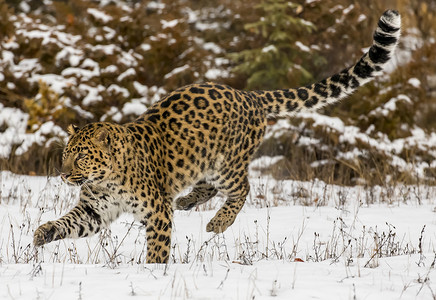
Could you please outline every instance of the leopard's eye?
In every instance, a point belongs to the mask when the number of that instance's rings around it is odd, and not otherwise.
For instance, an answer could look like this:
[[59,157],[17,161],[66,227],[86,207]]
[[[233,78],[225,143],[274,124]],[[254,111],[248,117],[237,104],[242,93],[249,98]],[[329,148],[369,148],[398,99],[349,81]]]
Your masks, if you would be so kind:
[[79,153],[77,157],[77,160],[79,160],[84,158],[88,155],[85,153]]

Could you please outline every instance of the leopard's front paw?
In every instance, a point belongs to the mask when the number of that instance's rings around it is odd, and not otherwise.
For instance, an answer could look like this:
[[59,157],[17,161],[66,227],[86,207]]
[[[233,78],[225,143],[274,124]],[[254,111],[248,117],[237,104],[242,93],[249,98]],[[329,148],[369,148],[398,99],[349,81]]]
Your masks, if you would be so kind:
[[234,218],[230,218],[222,215],[221,214],[217,214],[217,215],[213,217],[209,223],[207,224],[206,231],[208,232],[221,233],[225,231],[229,226],[233,224],[234,220]]
[[34,246],[38,247],[48,243],[54,240],[55,239],[59,239],[59,233],[57,229],[55,224],[53,222],[49,222],[47,223],[42,225],[36,230],[34,234],[34,238],[33,242]]

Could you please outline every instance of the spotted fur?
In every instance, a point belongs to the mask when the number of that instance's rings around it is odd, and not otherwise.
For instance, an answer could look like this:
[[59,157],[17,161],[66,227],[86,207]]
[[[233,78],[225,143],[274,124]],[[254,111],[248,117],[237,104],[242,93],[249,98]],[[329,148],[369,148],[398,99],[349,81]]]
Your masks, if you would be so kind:
[[[228,198],[206,227],[206,231],[218,233],[225,231],[233,222],[244,204],[249,188],[247,169],[250,159],[263,139],[267,117],[292,115],[302,111],[310,111],[338,101],[372,79],[392,55],[400,35],[400,17],[398,12],[390,10],[385,12],[379,21],[372,46],[355,65],[317,83],[305,87],[272,91],[240,91],[227,86],[211,83],[190,85],[176,90],[155,104],[134,122],[121,125],[100,122],[89,124],[80,129],[74,126],[69,126],[70,139],[63,155],[62,178],[69,183],[81,185],[80,200],[75,208],[58,220],[46,223],[37,229],[34,236],[34,245],[38,246],[63,238],[77,238],[92,235],[107,227],[123,212],[128,212],[145,225],[147,238],[147,262],[166,263],[170,252],[172,218],[174,209],[189,209],[198,204],[206,202],[219,191]],[[176,198],[177,194],[189,187],[193,187],[192,191],[184,197]]]

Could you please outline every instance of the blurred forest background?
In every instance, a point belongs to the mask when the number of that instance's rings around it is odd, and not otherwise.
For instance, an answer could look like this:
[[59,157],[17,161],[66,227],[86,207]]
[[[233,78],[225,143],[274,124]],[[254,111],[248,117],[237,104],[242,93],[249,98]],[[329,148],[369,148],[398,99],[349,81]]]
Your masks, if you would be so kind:
[[338,105],[326,108],[318,114],[305,114],[289,120],[270,120],[272,127],[256,157],[271,156],[278,157],[272,164],[259,166],[260,170],[275,177],[302,180],[321,179],[328,183],[346,184],[383,185],[399,183],[435,183],[436,166],[436,2],[432,0],[296,0],[291,2],[279,0],[164,0],[160,1],[0,0],[0,169],[18,173],[56,175],[68,127],[71,123],[82,126],[89,122],[104,121],[123,123],[134,120],[154,102],[167,93],[186,84],[209,81],[224,83],[240,89],[271,89],[301,86],[322,79],[354,63],[372,43],[372,35],[381,14],[388,8],[399,9],[403,19],[402,39],[393,63],[381,77]]

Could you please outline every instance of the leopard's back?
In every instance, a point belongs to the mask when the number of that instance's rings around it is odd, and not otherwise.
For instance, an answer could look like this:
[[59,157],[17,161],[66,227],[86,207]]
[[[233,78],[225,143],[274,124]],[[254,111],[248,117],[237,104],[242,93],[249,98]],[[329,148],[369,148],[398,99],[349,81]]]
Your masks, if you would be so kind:
[[187,186],[203,179],[217,186],[226,184],[222,174],[228,175],[227,170],[245,168],[252,155],[262,140],[266,125],[266,114],[261,99],[252,93],[234,89],[228,86],[213,83],[188,85],[173,92],[154,105],[136,121],[140,123],[145,122],[153,125],[161,138],[162,146],[165,151],[164,155],[165,165],[168,175],[168,185],[173,187],[176,193]]

